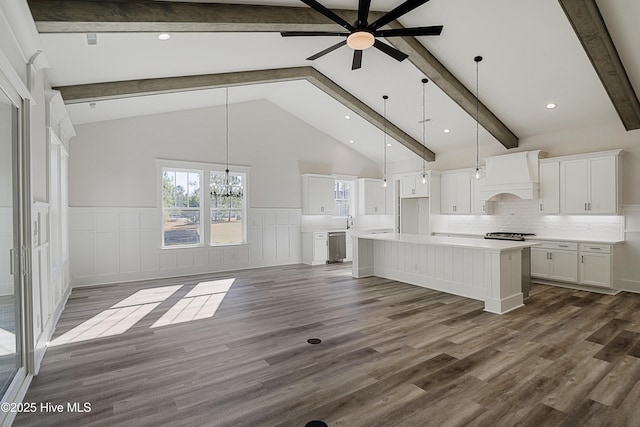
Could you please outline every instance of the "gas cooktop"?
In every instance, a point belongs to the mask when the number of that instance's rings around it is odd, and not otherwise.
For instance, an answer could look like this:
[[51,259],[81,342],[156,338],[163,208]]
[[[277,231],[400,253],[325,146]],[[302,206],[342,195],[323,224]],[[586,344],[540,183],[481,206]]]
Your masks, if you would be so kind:
[[526,236],[535,236],[535,233],[526,233],[504,232],[490,232],[485,234],[484,238],[487,239],[503,240],[524,241]]

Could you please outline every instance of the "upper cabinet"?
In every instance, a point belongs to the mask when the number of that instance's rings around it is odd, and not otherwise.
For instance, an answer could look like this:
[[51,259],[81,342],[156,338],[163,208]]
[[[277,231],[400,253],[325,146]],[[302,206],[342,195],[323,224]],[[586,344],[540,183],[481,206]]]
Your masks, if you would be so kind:
[[383,180],[378,179],[360,178],[358,181],[358,215],[379,214],[385,214],[392,213],[392,206],[387,207],[392,204],[387,202],[387,195],[389,188],[384,186]]
[[494,202],[487,200],[483,196],[480,190],[481,186],[484,185],[484,177],[478,180],[474,179],[470,179],[471,189],[471,214],[488,215],[493,213],[493,206]]
[[443,172],[441,176],[441,214],[471,214],[471,179],[468,171],[456,171],[454,172]]
[[544,214],[558,214],[560,211],[560,162],[557,160],[545,161],[540,161],[539,168],[540,189],[539,192],[539,211]]
[[401,177],[401,197],[404,198],[429,197],[429,188],[430,178],[429,174],[425,174],[424,184],[423,181],[422,172],[417,174],[409,175]]
[[322,175],[301,174],[302,198],[302,214],[334,215],[335,197],[334,191],[335,185],[335,177]]
[[588,155],[567,157],[560,160],[560,212],[567,214],[618,214],[621,202],[620,181],[619,177],[621,171],[620,162],[621,150],[609,151],[611,152],[593,153]]

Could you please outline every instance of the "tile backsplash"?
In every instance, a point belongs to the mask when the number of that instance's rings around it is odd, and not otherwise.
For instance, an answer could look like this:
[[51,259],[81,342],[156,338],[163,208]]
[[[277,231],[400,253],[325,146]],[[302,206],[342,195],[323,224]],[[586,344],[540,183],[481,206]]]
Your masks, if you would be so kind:
[[538,236],[564,238],[622,239],[624,231],[624,216],[604,215],[600,216],[592,215],[542,215],[538,209],[538,200],[524,200],[508,195],[503,195],[502,199],[494,202],[494,215],[433,215],[431,219],[432,232],[439,233],[457,233],[480,234],[497,231],[534,233]]

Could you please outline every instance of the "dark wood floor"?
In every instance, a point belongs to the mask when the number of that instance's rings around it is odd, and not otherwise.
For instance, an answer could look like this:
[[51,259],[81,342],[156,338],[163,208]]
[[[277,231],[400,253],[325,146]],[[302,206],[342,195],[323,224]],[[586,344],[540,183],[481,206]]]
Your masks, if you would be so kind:
[[[525,308],[500,316],[482,311],[484,303],[379,278],[351,279],[349,264],[312,267],[298,265],[209,276],[219,278],[237,278],[214,317],[151,329],[151,325],[188,293],[197,281],[190,278],[74,290],[59,323],[56,338],[141,289],[179,284],[185,285],[123,334],[51,347],[26,397],[25,402],[91,403],[91,413],[18,414],[15,426],[303,426],[311,420],[322,420],[330,426],[640,426],[640,295],[621,293],[616,297],[535,284]],[[321,338],[321,344],[307,344],[307,338]]]

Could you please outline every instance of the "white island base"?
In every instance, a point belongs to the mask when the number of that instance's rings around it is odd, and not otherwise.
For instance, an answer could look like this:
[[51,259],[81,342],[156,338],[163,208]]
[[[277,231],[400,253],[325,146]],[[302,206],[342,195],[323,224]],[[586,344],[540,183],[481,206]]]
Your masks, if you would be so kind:
[[370,234],[353,237],[353,253],[352,276],[358,278],[378,276],[486,302],[485,311],[498,314],[503,314],[523,306],[522,279],[522,250],[540,243],[521,242],[414,235],[406,234]]

